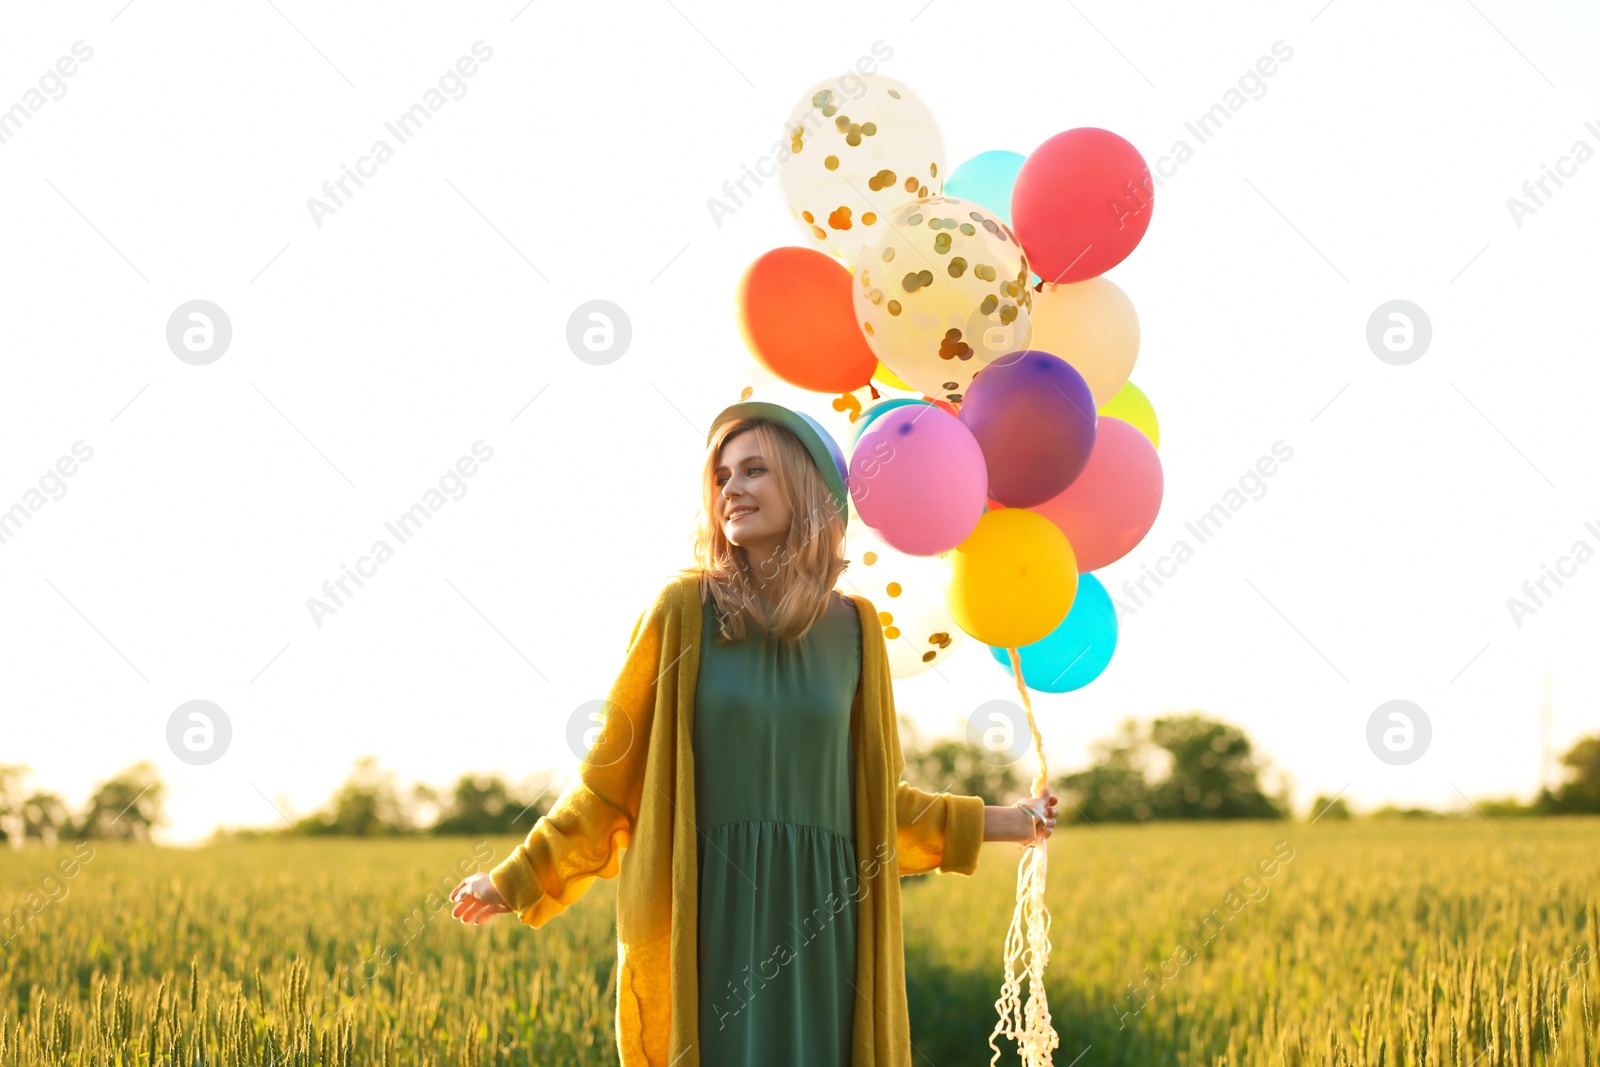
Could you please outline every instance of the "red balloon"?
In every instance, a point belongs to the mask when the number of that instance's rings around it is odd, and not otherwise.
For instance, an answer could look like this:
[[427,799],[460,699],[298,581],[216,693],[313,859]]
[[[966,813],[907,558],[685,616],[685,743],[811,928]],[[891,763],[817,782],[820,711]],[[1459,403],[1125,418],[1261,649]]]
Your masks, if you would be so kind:
[[1030,509],[1053,521],[1065,534],[1074,551],[1080,574],[1094,571],[1125,556],[1144,538],[1156,520],[1163,494],[1164,478],[1157,451],[1148,438],[1130,423],[1108,416],[1099,416],[1093,450],[1084,471],[1059,495]]
[[1029,261],[1030,269],[1048,283],[1072,283],[1096,277],[1123,261],[1141,241],[1148,227],[1153,208],[1154,184],[1147,163],[1133,145],[1115,133],[1094,126],[1067,130],[1046,140],[1023,162],[1014,184],[1011,202],[1012,228]]
[[853,391],[867,384],[879,364],[855,320],[851,272],[830,256],[808,247],[784,246],[762,254],[746,269],[736,290],[740,330],[749,351],[764,367],[789,384],[817,392],[836,393]]

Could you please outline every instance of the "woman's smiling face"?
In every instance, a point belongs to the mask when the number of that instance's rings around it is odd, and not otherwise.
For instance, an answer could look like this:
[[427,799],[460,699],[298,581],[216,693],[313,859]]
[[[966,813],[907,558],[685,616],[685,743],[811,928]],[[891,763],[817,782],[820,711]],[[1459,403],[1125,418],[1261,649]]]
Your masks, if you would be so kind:
[[765,459],[759,453],[760,445],[756,432],[745,431],[725,442],[714,474],[720,507],[718,518],[729,541],[745,549],[753,564],[768,557],[787,539],[792,519],[792,510]]

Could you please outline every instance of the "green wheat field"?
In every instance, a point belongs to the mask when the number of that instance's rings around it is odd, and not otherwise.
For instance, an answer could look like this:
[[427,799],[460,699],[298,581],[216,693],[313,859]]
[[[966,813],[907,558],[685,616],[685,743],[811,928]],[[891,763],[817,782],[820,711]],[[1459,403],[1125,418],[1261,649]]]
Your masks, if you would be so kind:
[[[1595,997],[1600,994],[1600,819],[1380,820],[1062,828],[1050,843],[1049,895],[1053,946],[1047,985],[1062,1066],[1185,1064],[1600,1065]],[[614,883],[600,881],[574,909],[538,931],[505,917],[478,929],[451,920],[446,894],[465,872],[493,866],[519,839],[292,839],[172,850],[94,842],[0,854],[0,1014],[0,1067],[75,1065],[346,1065],[613,1064]],[[1013,909],[1017,846],[988,844],[976,876],[921,876],[902,882],[914,1062],[937,1067],[989,1064],[1005,932]],[[1003,1065],[1018,1063],[1012,1046],[1001,1041]]]

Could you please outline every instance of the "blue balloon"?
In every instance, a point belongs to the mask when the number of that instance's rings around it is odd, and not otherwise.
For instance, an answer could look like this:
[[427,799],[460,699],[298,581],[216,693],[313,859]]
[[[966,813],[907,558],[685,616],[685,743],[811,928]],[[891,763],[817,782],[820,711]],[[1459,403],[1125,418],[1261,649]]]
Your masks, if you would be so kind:
[[[944,194],[976,203],[997,214],[1007,226],[1011,226],[1011,198],[1014,182],[1025,157],[1011,151],[995,150],[982,153],[957,167],[941,189]],[[1040,276],[1030,271],[1030,285],[1036,287],[1042,282]]]
[[[1086,686],[1100,675],[1110,662],[1116,645],[1118,628],[1113,602],[1103,585],[1093,574],[1080,574],[1076,596],[1068,615],[1054,631],[1039,641],[1017,649],[1025,686],[1035,691],[1053,693],[1069,692]],[[1006,649],[990,647],[991,655],[1011,674],[1010,659]]]
[[1009,227],[1011,223],[1011,204],[1012,188],[1025,157],[1015,152],[996,150],[982,153],[959,165],[946,180],[943,187],[942,194],[976,203],[994,213]]

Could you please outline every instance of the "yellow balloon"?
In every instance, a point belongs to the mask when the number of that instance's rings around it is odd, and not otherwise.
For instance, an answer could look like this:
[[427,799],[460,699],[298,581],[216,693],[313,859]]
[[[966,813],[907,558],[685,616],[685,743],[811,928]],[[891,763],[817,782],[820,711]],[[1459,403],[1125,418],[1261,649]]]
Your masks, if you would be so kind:
[[1097,407],[1113,398],[1129,378],[1139,353],[1140,331],[1137,313],[1127,295],[1114,283],[1101,276],[1074,283],[1046,284],[1034,294],[1030,314],[1032,333],[1029,347],[1056,355],[1073,366],[1086,379]]
[[1128,382],[1108,401],[1099,407],[1098,414],[1113,417],[1128,422],[1143,433],[1159,449],[1159,425],[1154,408],[1147,396],[1133,382]]
[[991,647],[1017,648],[1040,641],[1055,630],[1068,615],[1077,592],[1078,577],[1075,553],[1061,529],[1049,519],[1025,508],[998,508],[985,512],[975,529],[962,543],[948,553],[952,576],[947,595],[950,617],[962,630]]
[[883,384],[893,388],[915,393],[914,388],[905,382],[879,360],[877,370],[872,377]]

